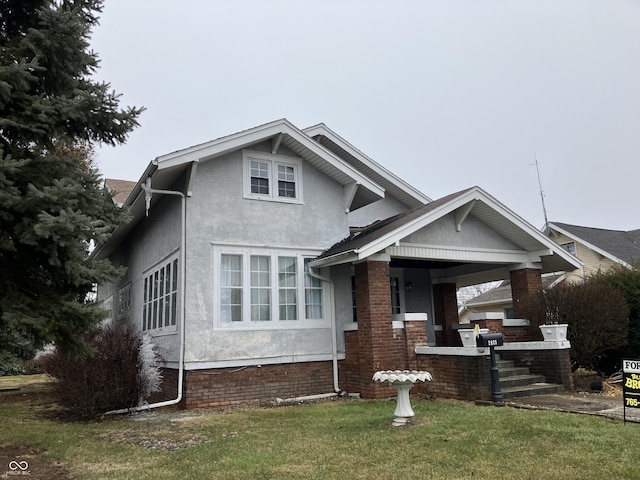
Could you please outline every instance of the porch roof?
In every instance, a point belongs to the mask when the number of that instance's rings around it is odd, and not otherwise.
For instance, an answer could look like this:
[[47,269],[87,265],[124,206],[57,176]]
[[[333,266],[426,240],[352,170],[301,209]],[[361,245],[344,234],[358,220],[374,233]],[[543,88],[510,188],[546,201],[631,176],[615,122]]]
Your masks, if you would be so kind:
[[[311,265],[315,267],[328,266],[361,261],[375,254],[385,253],[404,262],[438,262],[439,267],[449,265],[451,276],[471,274],[471,270],[462,268],[461,265],[476,264],[475,272],[483,269],[482,264],[491,265],[493,270],[498,265],[541,263],[542,273],[577,269],[581,262],[479,187],[475,186],[446,196],[395,216],[375,223],[353,234],[321,254]],[[514,245],[516,249],[463,248],[444,245],[419,245],[403,242],[406,237],[450,213],[454,214],[456,231],[460,232],[465,221],[471,214]]]

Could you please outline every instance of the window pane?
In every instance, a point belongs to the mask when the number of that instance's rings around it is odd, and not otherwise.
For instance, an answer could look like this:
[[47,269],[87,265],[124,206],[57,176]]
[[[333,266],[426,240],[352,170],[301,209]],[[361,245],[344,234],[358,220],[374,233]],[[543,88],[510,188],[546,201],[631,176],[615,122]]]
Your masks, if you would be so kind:
[[172,305],[171,320],[171,324],[172,326],[176,325],[177,315],[177,293],[174,292],[172,295]]
[[270,266],[271,258],[268,256],[250,256],[251,280],[251,321],[270,321],[271,296],[270,285]]
[[296,267],[297,259],[294,257],[278,257],[279,271],[279,287],[297,287],[296,274]]
[[296,198],[295,183],[290,182],[278,181],[278,194],[280,197],[291,198]]
[[322,319],[322,282],[316,278],[311,276],[309,272],[309,262],[313,259],[309,258],[304,258],[305,280],[305,318],[310,319]]
[[261,194],[268,195],[269,193],[269,184],[268,179],[251,178],[251,193]]
[[164,324],[164,325],[168,327],[171,323],[171,311],[172,313],[171,304],[171,296],[167,296],[165,300]]
[[400,314],[401,312],[400,302],[399,277],[390,277],[390,289],[392,308],[392,314]]
[[266,162],[251,161],[250,173],[251,193],[264,194],[269,195],[269,164]]
[[223,254],[221,257],[221,269],[220,274],[221,288],[220,292],[221,312],[221,322],[242,321],[242,255],[231,255]]
[[295,175],[295,171],[294,167],[290,166],[282,165],[278,165],[278,195],[281,197],[292,198],[296,198]]

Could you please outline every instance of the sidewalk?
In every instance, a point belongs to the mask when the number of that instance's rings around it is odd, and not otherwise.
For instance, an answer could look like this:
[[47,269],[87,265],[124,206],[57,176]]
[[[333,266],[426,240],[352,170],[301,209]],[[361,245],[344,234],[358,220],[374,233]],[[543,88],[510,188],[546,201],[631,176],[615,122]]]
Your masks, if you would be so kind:
[[[523,408],[535,410],[549,410],[602,416],[608,418],[620,420],[624,420],[624,414],[623,397],[611,396],[595,393],[562,392],[557,394],[537,395],[512,399],[505,402],[505,405],[517,408]],[[640,409],[636,408],[626,408],[626,418],[627,422],[640,423]]]

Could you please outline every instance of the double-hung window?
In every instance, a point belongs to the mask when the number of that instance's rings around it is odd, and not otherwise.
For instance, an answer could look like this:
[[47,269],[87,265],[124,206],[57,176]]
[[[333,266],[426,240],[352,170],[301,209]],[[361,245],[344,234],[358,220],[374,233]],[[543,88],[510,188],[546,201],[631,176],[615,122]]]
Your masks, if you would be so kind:
[[215,311],[219,312],[217,324],[222,327],[292,326],[309,321],[316,322],[323,319],[323,283],[310,275],[308,265],[315,253],[305,256],[297,252],[282,250],[245,249],[230,247],[214,247],[214,286],[216,293]]
[[302,203],[302,161],[298,158],[244,150],[243,154],[244,184],[244,198],[290,203]]
[[143,285],[143,308],[142,331],[174,331],[177,323],[178,301],[178,259],[174,258],[165,261],[144,276]]

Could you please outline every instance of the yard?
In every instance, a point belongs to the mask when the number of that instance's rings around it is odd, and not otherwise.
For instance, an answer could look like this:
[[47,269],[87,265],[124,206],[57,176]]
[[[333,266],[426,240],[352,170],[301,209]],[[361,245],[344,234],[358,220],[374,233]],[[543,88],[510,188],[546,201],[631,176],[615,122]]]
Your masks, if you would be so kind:
[[[337,400],[285,407],[187,411],[173,410],[155,411],[86,423],[62,421],[49,396],[50,385],[44,376],[0,378],[0,460],[0,477],[29,472],[32,479],[226,479],[269,478],[322,479],[346,478],[365,479],[381,478],[396,479],[519,479],[640,479],[640,460],[637,447],[640,442],[640,425],[585,415],[480,406],[460,402],[413,398],[412,403],[416,416],[412,426],[401,428],[391,427],[395,401]],[[5,390],[19,385],[21,390]]]

